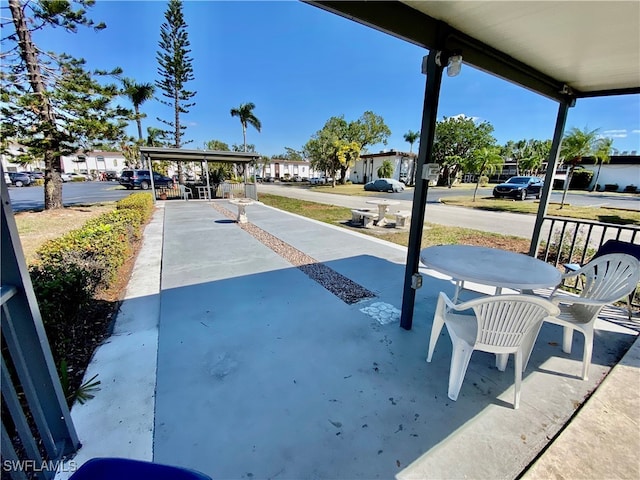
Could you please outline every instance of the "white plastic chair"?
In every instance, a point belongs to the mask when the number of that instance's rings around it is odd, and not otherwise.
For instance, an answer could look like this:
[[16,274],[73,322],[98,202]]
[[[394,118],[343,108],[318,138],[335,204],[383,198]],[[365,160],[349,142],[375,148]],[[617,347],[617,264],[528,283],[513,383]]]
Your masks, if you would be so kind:
[[[473,350],[479,350],[496,354],[496,366],[501,371],[505,370],[509,354],[513,352],[515,359],[514,410],[519,407],[521,379],[532,348],[543,320],[547,317],[559,314],[559,308],[546,299],[528,295],[501,295],[484,297],[455,305],[444,292],[440,292],[433,324],[439,323],[438,334],[442,324],[446,325],[452,341],[453,347],[449,378],[448,397],[452,400],[457,400]],[[466,310],[473,310],[474,315],[468,315],[453,313]],[[431,350],[427,361],[431,361]]]
[[193,195],[191,189],[187,187],[184,185],[179,185],[179,187],[181,195],[186,202],[190,196],[193,200]]
[[603,307],[625,297],[635,290],[640,280],[640,262],[633,256],[626,254],[609,254],[595,258],[578,270],[563,275],[563,279],[580,276],[583,278],[583,288],[579,296],[573,296],[557,291],[553,292],[549,299],[560,308],[560,314],[554,318],[547,318],[545,321],[563,326],[563,351],[570,354],[574,329],[582,332],[585,338],[584,343],[582,379],[588,380],[588,369],[592,358],[594,324]]

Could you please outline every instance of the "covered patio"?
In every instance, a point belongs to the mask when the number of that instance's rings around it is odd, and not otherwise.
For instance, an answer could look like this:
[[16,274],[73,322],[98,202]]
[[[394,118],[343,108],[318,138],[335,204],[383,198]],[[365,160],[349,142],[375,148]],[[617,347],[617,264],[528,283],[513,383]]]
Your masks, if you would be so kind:
[[[241,166],[243,181],[242,189],[233,188],[231,184],[226,184],[227,188],[221,187],[220,196],[232,191],[241,192],[240,196],[257,200],[257,193],[255,182],[249,182],[247,165],[260,159],[260,154],[253,152],[234,152],[207,150],[198,150],[180,149],[165,147],[141,147],[139,151],[152,170],[153,161],[160,161],[180,163],[191,163],[196,162],[201,164],[205,184],[190,193],[199,196],[196,198],[213,199],[220,185],[212,185],[209,173],[209,163],[226,163]],[[180,188],[172,196],[184,199],[184,194]],[[153,180],[151,186],[154,199],[158,198]]]
[[[513,410],[513,361],[504,373],[496,370],[493,354],[475,353],[456,403],[446,398],[451,346],[444,331],[430,363],[425,363],[430,329],[439,290],[452,294],[456,286],[449,278],[421,267],[425,285],[417,293],[413,330],[398,329],[402,296],[402,276],[406,248],[256,204],[248,207],[251,227],[233,222],[234,209],[226,199],[209,202],[162,202],[145,236],[145,242],[112,338],[98,351],[86,375],[100,374],[102,389],[92,401],[74,407],[72,414],[83,446],[73,460],[79,464],[95,456],[120,456],[194,468],[216,478],[517,478],[565,425],[635,341],[637,332],[616,324],[615,312],[598,324],[590,380],[580,379],[582,338],[577,336],[571,356],[561,352],[561,328],[545,323],[524,376],[520,409]],[[464,300],[493,291],[478,286],[463,292]],[[337,294],[346,290],[358,293],[351,297]],[[332,279],[330,288],[317,278]],[[634,470],[633,463],[614,467]],[[625,429],[618,424],[618,440]],[[322,269],[322,275],[313,275],[313,269]]]

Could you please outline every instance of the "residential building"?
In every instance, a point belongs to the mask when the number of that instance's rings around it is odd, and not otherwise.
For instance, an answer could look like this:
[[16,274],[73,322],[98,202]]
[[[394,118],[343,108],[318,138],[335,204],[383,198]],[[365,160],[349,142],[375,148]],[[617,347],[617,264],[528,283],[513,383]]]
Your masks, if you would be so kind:
[[297,161],[278,158],[272,158],[268,164],[259,164],[253,168],[256,170],[250,173],[265,177],[266,178],[272,177],[276,179],[287,179],[298,175],[302,180],[307,180],[316,174],[308,161]]
[[393,150],[383,150],[378,153],[366,154],[362,154],[355,164],[347,173],[347,178],[353,183],[366,183],[372,180],[378,179],[377,171],[387,159],[393,166],[393,173],[390,178],[402,181],[405,181],[411,173],[412,167],[417,157],[415,153],[397,151]]

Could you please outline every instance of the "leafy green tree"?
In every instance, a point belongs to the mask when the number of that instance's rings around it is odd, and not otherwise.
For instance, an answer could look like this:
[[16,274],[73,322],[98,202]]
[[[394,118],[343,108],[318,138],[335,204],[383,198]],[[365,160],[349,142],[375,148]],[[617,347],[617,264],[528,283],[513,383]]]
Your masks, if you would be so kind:
[[541,141],[533,139],[527,140],[523,139],[516,142],[510,140],[502,149],[502,155],[506,158],[516,161],[517,165],[518,174],[534,175],[540,168],[545,159],[547,158],[550,152],[551,144],[550,140]]
[[503,165],[503,159],[499,152],[499,147],[482,147],[474,152],[473,156],[462,161],[463,163],[465,171],[477,174],[477,182],[474,190],[473,201],[474,203],[476,200],[476,196],[480,181],[482,175],[494,173],[496,169]]
[[231,151],[238,152],[251,152],[255,153],[255,145],[253,144],[240,145],[236,144],[232,144],[231,149]]
[[441,121],[436,123],[433,151],[431,160],[442,165],[443,169],[442,177],[450,186],[462,167],[462,162],[473,157],[476,151],[482,148],[495,146],[496,141],[492,134],[494,128],[489,122],[482,122],[478,124],[470,117],[446,117]]
[[613,138],[601,138],[595,155],[598,166],[595,178],[593,185],[592,191],[597,188],[597,183],[599,176],[602,164],[609,162],[610,158],[613,148]]
[[393,170],[394,168],[392,163],[388,160],[384,160],[380,167],[377,170],[377,174],[379,178],[390,178],[393,174]]
[[340,169],[341,164],[338,156],[338,152],[342,142],[346,142],[348,125],[343,116],[338,117],[332,117],[327,121],[322,129],[315,133],[309,141],[305,144],[304,151],[306,156],[310,159],[312,167],[317,170],[323,171],[328,176],[332,178],[332,186],[335,187],[335,180],[336,174]]
[[207,150],[226,151],[230,151],[228,144],[222,141],[214,139],[207,142],[205,142],[205,147]]
[[366,151],[368,146],[380,143],[386,145],[388,137],[391,135],[391,131],[384,121],[382,117],[371,111],[365,111],[358,120],[348,123],[345,141],[350,142],[355,142],[359,144],[361,153]]
[[140,106],[145,102],[153,98],[155,87],[150,83],[136,83],[133,79],[126,78],[122,80],[124,89],[123,92],[134,106],[135,120],[137,125],[138,137],[141,144],[144,142],[142,131],[141,119],[147,116],[140,113]]
[[[162,104],[172,108],[173,118],[170,120],[156,119],[171,129],[168,133],[173,136],[172,148],[180,148],[189,141],[184,142],[183,138],[186,127],[181,121],[181,115],[188,113],[190,107],[195,106],[194,102],[190,102],[197,92],[186,89],[186,84],[194,79],[192,60],[190,56],[190,43],[188,38],[187,25],[184,18],[181,0],[169,0],[168,7],[165,13],[165,22],[161,24],[160,33],[159,50],[156,56],[159,65],[158,70],[161,80],[156,80],[155,85],[160,89],[165,100],[159,99]],[[182,165],[178,162],[178,177],[183,183]]]
[[315,133],[305,146],[303,150],[304,155],[310,159],[313,168],[324,171],[327,175],[333,178],[332,186],[335,186],[336,173],[340,171],[340,181],[343,185],[346,181],[346,174],[349,168],[354,165],[361,153],[366,150],[367,146],[379,143],[386,144],[387,139],[391,132],[382,118],[370,111],[366,111],[358,120],[347,123],[343,115],[336,117],[332,117],[327,121],[322,129]]
[[560,150],[560,157],[563,163],[568,164],[567,178],[566,176],[561,204],[559,208],[563,208],[568,190],[574,170],[582,161],[583,157],[595,156],[600,148],[600,144],[599,129],[589,130],[587,128],[581,129],[574,127],[563,138]]
[[249,102],[240,105],[238,108],[232,108],[230,111],[231,117],[239,117],[243,132],[243,136],[244,152],[247,152],[246,134],[248,125],[253,126],[259,133],[261,130],[261,121],[254,115],[253,110],[256,104]]
[[49,27],[59,27],[72,34],[82,25],[97,30],[105,28],[104,23],[96,24],[87,16],[86,8],[94,4],[90,0],[21,2],[17,0],[9,0],[8,5],[11,15],[11,22],[3,24],[0,116],[1,120],[0,139],[13,141],[25,146],[25,154],[34,159],[43,159],[45,166],[44,209],[62,208],[61,156],[71,154],[83,149],[91,149],[94,144],[110,143],[123,137],[130,111],[112,103],[120,91],[116,85],[102,81],[121,74],[121,69],[89,71],[85,69],[84,61],[65,54],[46,53],[34,43],[32,32]]
[[[410,144],[410,154],[412,154],[412,149],[415,142],[419,140],[420,136],[420,132],[415,132],[410,130],[404,134],[404,140]],[[409,185],[415,185],[415,174],[417,165],[416,158],[412,158],[412,166],[410,174],[408,179]]]
[[304,161],[303,152],[289,147],[285,147],[285,153],[280,154],[275,156],[275,158],[280,158],[291,161]]

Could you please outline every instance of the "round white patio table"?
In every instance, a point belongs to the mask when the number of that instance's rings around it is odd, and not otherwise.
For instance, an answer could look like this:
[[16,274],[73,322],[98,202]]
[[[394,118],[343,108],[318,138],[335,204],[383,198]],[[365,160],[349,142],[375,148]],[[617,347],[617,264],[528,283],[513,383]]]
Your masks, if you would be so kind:
[[443,245],[428,247],[421,250],[420,258],[423,264],[429,268],[450,276],[456,281],[456,290],[453,302],[457,302],[459,291],[465,281],[496,287],[496,294],[500,294],[503,287],[518,290],[531,290],[539,288],[557,287],[561,280],[561,272],[552,265],[527,255],[492,248],[464,245]]
[[389,209],[389,206],[393,205],[397,205],[401,202],[391,200],[381,199],[379,200],[369,200],[365,202],[368,204],[373,204],[378,206],[378,213],[377,226],[384,226],[387,222],[385,216]]
[[245,207],[254,203],[253,199],[245,198],[241,198],[237,199],[232,199],[228,201],[238,207],[237,223],[248,223],[248,219],[246,214]]

